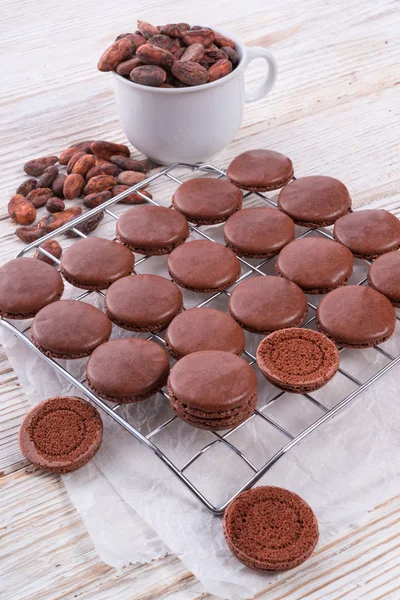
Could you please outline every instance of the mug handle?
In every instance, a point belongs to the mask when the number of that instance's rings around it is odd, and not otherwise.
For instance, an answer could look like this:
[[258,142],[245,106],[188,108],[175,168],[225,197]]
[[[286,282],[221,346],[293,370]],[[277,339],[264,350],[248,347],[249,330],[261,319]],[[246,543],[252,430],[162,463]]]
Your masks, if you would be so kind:
[[257,58],[263,58],[268,64],[268,72],[263,84],[251,93],[245,92],[245,103],[251,103],[259,100],[269,93],[274,85],[277,77],[277,63],[270,51],[262,47],[246,47],[247,55],[245,65],[245,70],[251,62]]

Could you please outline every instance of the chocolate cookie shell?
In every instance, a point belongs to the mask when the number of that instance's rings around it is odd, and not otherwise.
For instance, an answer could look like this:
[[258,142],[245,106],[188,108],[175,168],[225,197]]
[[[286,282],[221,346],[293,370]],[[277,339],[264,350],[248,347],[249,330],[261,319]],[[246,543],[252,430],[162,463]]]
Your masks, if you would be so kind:
[[299,496],[285,489],[269,486],[260,486],[242,493],[233,500],[226,509],[223,520],[223,529],[225,538],[232,553],[243,563],[250,568],[271,571],[281,571],[293,568],[301,564],[310,557],[319,539],[318,523],[310,506]]
[[133,251],[145,255],[162,255],[168,253],[181,244],[185,242],[189,235],[189,227],[185,218],[179,213],[168,208],[159,206],[149,205],[143,205],[131,209],[127,211],[118,219],[116,227],[116,235],[118,240]]
[[189,221],[200,225],[222,223],[231,215],[240,209],[242,204],[242,192],[234,185],[228,181],[221,179],[203,177],[189,180],[180,185],[175,192],[172,199],[172,204],[174,208],[185,216]]
[[395,311],[391,303],[384,295],[373,289],[363,286],[357,286],[353,285],[340,288],[331,292],[324,297],[318,307],[316,318],[318,329],[341,346],[353,348],[364,348],[371,347],[384,342],[393,334],[396,320]]
[[157,343],[139,338],[120,338],[101,345],[94,351],[88,361],[86,368],[86,376],[88,385],[96,395],[103,399],[118,403],[131,403],[144,400],[154,395],[166,384],[169,372],[169,363],[167,355]]
[[332,224],[340,217],[347,214],[351,209],[351,199],[348,191],[345,185],[335,178],[324,176],[310,176],[300,178],[292,182],[281,190],[278,199],[278,208],[291,217],[295,223],[301,226],[312,228],[324,227]]
[[165,328],[174,317],[183,310],[183,300],[181,291],[173,282],[161,276],[150,274],[138,274],[120,279],[110,286],[106,293],[105,300],[105,311],[109,318],[120,327],[133,331],[144,332],[160,331]]
[[63,279],[55,267],[33,258],[24,257],[11,260],[0,268],[0,316],[12,319],[25,319],[34,317],[38,311],[48,304],[60,299],[64,290]]
[[262,192],[277,189],[287,184],[293,177],[293,165],[291,160],[281,153],[269,150],[261,149],[257,149],[244,152],[235,158],[228,167],[227,172],[227,176],[230,181],[242,189],[255,192]]
[[231,286],[238,278],[241,270],[239,261],[231,250],[217,243],[205,240],[196,240],[184,244],[173,251],[168,258],[168,270],[173,281],[185,289],[201,292],[215,292],[224,290]]
[[396,307],[400,307],[400,251],[391,251],[377,258],[371,266],[368,273],[368,282],[371,287],[385,295]]
[[382,209],[377,210],[360,210],[341,218],[335,223],[334,232],[334,236],[336,240],[350,249],[356,257],[368,259],[373,259],[389,251],[396,250],[400,247],[400,221],[391,213]]
[[331,240],[324,238],[305,237],[291,242],[281,251],[275,264],[275,268],[278,274],[294,282],[308,294],[323,294],[343,285],[348,281],[352,273],[354,260],[351,252],[345,247]]
[[98,450],[102,439],[103,424],[98,411],[89,403],[78,397],[66,396],[68,397],[55,397],[44,401],[34,407],[23,420],[19,433],[19,443],[21,451],[25,458],[35,466],[45,470],[60,473],[68,473],[81,467],[91,460]]
[[179,360],[172,369],[168,382],[168,387],[171,405],[176,414],[184,421],[200,429],[221,430],[233,427],[243,422],[253,413],[257,400],[257,379],[254,371],[246,361],[232,353],[220,351],[199,351],[188,355]]
[[177,360],[188,354],[203,350],[218,350],[230,352],[240,355],[243,351],[245,346],[245,337],[241,328],[231,316],[219,310],[204,307],[189,309],[176,316],[170,323],[165,336],[166,347],[171,355]]
[[40,310],[34,319],[30,332],[31,340],[40,351],[49,357],[61,359],[78,359],[88,356],[95,348],[109,339],[112,326],[110,320],[102,311],[87,303],[75,300],[60,300],[49,305]]
[[320,333],[309,329],[292,328],[274,332],[262,340],[257,350],[256,359],[261,372],[268,381],[280,388],[293,393],[305,393],[318,390],[331,380],[338,370],[340,357],[337,349],[333,342]]
[[279,329],[298,326],[304,322],[308,311],[307,300],[301,289],[291,281],[275,276],[256,276],[247,279],[239,284],[233,289],[229,301],[229,311],[233,318],[245,329],[254,333],[266,334]]
[[76,242],[65,251],[61,260],[61,271],[65,279],[70,283],[76,287],[93,291],[106,289],[115,281],[132,273],[134,266],[134,255],[130,250],[121,244],[112,241],[107,239],[93,237],[80,240]]
[[224,236],[226,245],[239,256],[250,258],[268,258],[277,254],[283,247],[294,239],[295,234],[294,223],[289,217],[280,211],[269,207],[256,207],[243,209],[230,216],[224,226]]

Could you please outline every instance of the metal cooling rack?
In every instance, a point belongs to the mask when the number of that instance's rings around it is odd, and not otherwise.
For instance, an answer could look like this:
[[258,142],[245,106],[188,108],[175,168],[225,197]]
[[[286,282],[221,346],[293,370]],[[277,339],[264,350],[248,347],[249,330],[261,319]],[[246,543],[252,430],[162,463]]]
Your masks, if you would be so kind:
[[[0,319],[1,325],[9,330],[68,380],[97,406],[157,456],[168,468],[211,513],[221,515],[231,500],[243,491],[250,488],[285,454],[320,426],[330,419],[397,364],[400,363],[400,353],[397,357],[377,346],[374,351],[384,356],[387,361],[386,365],[363,382],[341,367],[338,371],[356,386],[353,392],[343,398],[330,409],[307,393],[302,395],[306,400],[319,410],[321,416],[296,435],[291,434],[287,429],[265,414],[266,409],[287,393],[281,390],[254,411],[246,422],[226,432],[210,432],[214,440],[205,445],[180,467],[170,460],[157,444],[157,435],[168,428],[178,417],[173,416],[145,435],[133,426],[117,412],[122,405],[110,406],[98,397],[88,388],[84,379],[79,381],[59,363],[41,353],[32,343],[27,335],[30,326],[21,331],[12,323],[5,319]],[[201,456],[219,443],[237,455],[251,470],[253,474],[244,484],[240,484],[234,494],[227,493],[225,501],[216,507],[192,482],[186,472]],[[89,211],[51,233],[30,244],[18,253],[18,257],[23,256],[37,248],[59,266],[60,261],[38,246],[48,239],[53,239],[70,230],[80,238],[88,237],[75,228],[101,211],[116,220],[120,217],[109,209],[117,202],[133,192],[140,194],[144,201],[160,206],[139,191],[151,182],[166,179],[180,185],[183,181],[174,174],[177,170],[184,171],[186,175],[201,172],[218,177],[225,177],[225,172],[210,164],[189,165],[180,163],[162,169],[150,177],[96,208]],[[259,468],[236,446],[230,440],[232,434],[252,419],[258,419],[279,431],[288,440]],[[236,283],[242,281],[250,275],[266,276],[262,269],[271,259],[262,260],[254,266],[247,260],[239,258],[242,266],[248,270],[242,274]],[[228,291],[214,293],[196,307],[206,306],[218,297],[230,297]],[[190,225],[191,231],[210,241],[219,243],[203,231],[201,227]],[[244,200],[253,194],[275,208],[277,204],[264,194],[246,193]],[[303,327],[309,327],[314,322],[317,305],[309,301],[309,308],[314,316],[310,317]],[[325,230],[308,230],[296,237],[304,237],[314,232],[326,237],[333,239]],[[255,357],[246,347],[244,354],[252,366],[257,369]],[[102,292],[84,291],[76,300],[82,300],[92,294],[99,294],[104,297]],[[164,338],[155,333],[146,338],[164,344]],[[135,268],[151,258],[146,256],[136,261]],[[365,277],[358,282],[359,286],[367,282]],[[168,400],[167,392],[162,389],[161,393]],[[132,205],[125,205],[128,210]]]

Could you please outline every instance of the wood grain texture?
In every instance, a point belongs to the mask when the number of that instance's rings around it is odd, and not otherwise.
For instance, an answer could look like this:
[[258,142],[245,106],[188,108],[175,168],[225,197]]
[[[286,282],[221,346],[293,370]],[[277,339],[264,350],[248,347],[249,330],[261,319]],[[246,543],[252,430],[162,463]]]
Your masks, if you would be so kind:
[[[159,23],[182,20],[218,26],[236,34],[247,44],[269,46],[278,60],[279,72],[278,84],[266,100],[246,106],[243,125],[235,140],[213,162],[224,168],[237,153],[250,148],[265,147],[285,152],[294,160],[296,175],[323,174],[336,176],[348,185],[356,207],[369,203],[400,213],[400,147],[398,134],[400,119],[399,69],[400,55],[398,1],[355,0],[328,2],[321,0],[248,0],[244,2],[223,0],[211,4],[179,0],[100,3],[92,0],[63,3],[46,0],[8,0],[0,5],[0,25],[2,33],[1,138],[0,264],[11,258],[23,247],[7,217],[7,201],[24,177],[22,166],[29,158],[59,152],[77,140],[97,138],[125,142],[115,111],[111,77],[96,70],[96,63],[103,49],[122,31],[134,30],[136,17]],[[17,429],[29,405],[4,352],[0,352],[0,596],[6,600],[105,599],[158,599],[195,600],[212,598],[176,557],[170,556],[147,565],[131,566],[118,573],[101,562],[59,478],[30,468],[22,457],[17,444]],[[398,599],[400,595],[400,496],[370,510],[363,523],[352,526],[347,533],[316,553],[307,564],[289,573],[282,582],[272,585],[257,597],[272,600],[361,600]],[[246,77],[248,86],[256,86],[262,74],[263,65],[252,63]]]

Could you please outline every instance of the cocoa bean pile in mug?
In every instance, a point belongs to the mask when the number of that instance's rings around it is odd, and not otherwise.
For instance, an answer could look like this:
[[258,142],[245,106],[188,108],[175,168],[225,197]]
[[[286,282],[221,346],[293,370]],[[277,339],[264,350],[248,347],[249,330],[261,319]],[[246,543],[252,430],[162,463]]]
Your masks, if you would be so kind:
[[138,84],[164,88],[177,88],[201,85],[215,81],[229,74],[238,64],[239,58],[233,41],[208,27],[196,26],[191,27],[186,23],[169,24],[156,27],[144,21],[138,21],[138,29],[133,33],[124,33],[118,36],[113,44],[105,50],[98,63],[98,70],[103,71],[115,71],[120,75]]
[[[137,160],[130,157],[130,150],[126,145],[105,141],[95,141],[91,140],[77,143],[64,150],[59,156],[45,156],[28,161],[24,166],[24,172],[31,177],[21,183],[8,203],[8,214],[18,226],[15,231],[20,240],[28,244],[55,230],[83,213],[83,209],[76,202],[80,203],[88,210],[96,207],[145,179],[148,170],[156,165],[147,160]],[[84,234],[90,233],[98,226],[104,215],[100,212],[76,227]],[[141,195],[132,192],[120,202],[127,204],[139,204],[145,202]],[[61,246],[54,240],[47,240],[45,249],[58,258]],[[44,206],[48,214],[37,220],[37,211]],[[43,253],[37,253],[34,257],[51,262]],[[151,199],[151,194],[141,189],[141,193]],[[78,235],[68,230],[67,235],[74,237]],[[70,201],[74,201],[74,205],[66,207]]]

